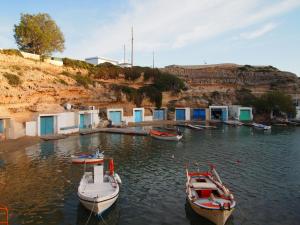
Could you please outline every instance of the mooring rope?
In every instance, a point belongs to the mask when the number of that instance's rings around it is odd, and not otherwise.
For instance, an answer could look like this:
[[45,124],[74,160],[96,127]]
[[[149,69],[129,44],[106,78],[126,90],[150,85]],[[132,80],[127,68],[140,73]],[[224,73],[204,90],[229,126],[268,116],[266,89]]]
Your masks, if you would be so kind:
[[94,207],[96,202],[97,197],[95,197],[94,200],[93,207],[88,218],[88,219],[85,224],[86,225],[88,224],[90,219],[93,212]]

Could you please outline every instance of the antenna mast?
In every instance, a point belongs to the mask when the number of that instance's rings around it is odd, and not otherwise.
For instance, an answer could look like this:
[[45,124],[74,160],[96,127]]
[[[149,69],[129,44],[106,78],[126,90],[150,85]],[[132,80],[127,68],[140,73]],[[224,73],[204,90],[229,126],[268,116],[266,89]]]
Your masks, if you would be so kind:
[[123,60],[125,64],[126,61],[126,45],[124,43],[124,53]]
[[153,51],[153,58],[152,67],[154,70],[154,61],[155,63],[154,58],[154,49]]
[[133,68],[133,39],[134,41],[133,36],[133,27],[132,25],[131,32],[132,36],[131,41],[131,65]]

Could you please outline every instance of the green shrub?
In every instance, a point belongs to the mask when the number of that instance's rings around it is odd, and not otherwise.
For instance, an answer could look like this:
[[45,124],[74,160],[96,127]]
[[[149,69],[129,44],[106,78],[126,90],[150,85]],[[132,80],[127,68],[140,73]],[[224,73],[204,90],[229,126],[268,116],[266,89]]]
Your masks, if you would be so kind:
[[7,79],[8,83],[12,86],[17,86],[21,84],[22,83],[19,77],[20,76],[18,76],[14,74],[8,73],[4,73],[3,76]]
[[23,57],[23,56],[19,50],[15,49],[2,49],[1,51],[0,49],[0,53],[8,55],[13,55]]
[[77,74],[74,76],[75,81],[76,79],[77,84],[86,87],[84,88],[88,88],[88,85],[91,84],[92,84],[92,82],[91,78],[87,76],[84,76]]
[[93,65],[84,61],[80,60],[76,60],[68,58],[63,58],[63,62],[64,66],[80,69],[84,69],[89,70],[94,67]]
[[68,84],[65,80],[61,79],[58,79],[57,81],[62,84],[64,85],[68,85]]
[[64,71],[60,74],[62,75],[73,78],[74,76],[74,75],[67,71]]
[[93,75],[95,79],[114,79],[118,77],[119,75],[119,74],[123,73],[122,68],[121,68],[110,63],[104,63],[98,65],[93,68],[90,69],[90,74],[92,74]]

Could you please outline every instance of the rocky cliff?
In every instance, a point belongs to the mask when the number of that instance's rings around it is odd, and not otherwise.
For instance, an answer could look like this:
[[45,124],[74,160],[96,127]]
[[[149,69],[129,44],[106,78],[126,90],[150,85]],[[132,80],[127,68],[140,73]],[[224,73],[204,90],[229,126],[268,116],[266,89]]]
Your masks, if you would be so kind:
[[[91,76],[90,71],[86,69],[81,69],[64,66],[60,67],[41,62],[25,59],[19,56],[0,54],[0,117],[8,116],[12,117],[21,122],[32,119],[35,114],[41,112],[41,113],[58,112],[63,111],[63,104],[70,103],[78,107],[85,106],[95,106],[100,108],[113,107],[123,107],[125,111],[125,115],[130,115],[135,104],[123,93],[114,89],[114,85],[121,85],[133,88],[138,88],[144,85],[151,84],[151,80],[147,79],[143,76],[133,80],[128,79],[122,74],[114,74],[113,80],[108,69],[106,76],[102,78]],[[235,101],[235,90],[244,87],[252,90],[256,95],[272,89],[279,89],[292,94],[296,94],[299,90],[299,80],[295,74],[280,71],[272,67],[262,67],[242,66],[231,64],[226,65],[204,66],[168,66],[162,70],[176,75],[185,81],[188,87],[187,91],[175,92],[163,92],[162,106],[171,108],[176,106],[179,107],[189,106],[194,107],[206,107],[210,103],[229,104]],[[141,103],[142,107],[154,107],[155,105],[145,96]],[[152,112],[146,111],[147,115]]]
[[189,89],[187,92],[192,96],[208,96],[212,102],[222,104],[222,103],[229,104],[235,101],[235,90],[245,88],[251,90],[254,95],[259,95],[270,90],[279,90],[289,94],[295,97],[300,93],[300,79],[293,73],[281,71],[271,66],[253,66],[247,65],[225,64],[219,64],[215,65],[189,66],[172,65],[164,68],[161,70],[174,74],[183,79],[187,82]]

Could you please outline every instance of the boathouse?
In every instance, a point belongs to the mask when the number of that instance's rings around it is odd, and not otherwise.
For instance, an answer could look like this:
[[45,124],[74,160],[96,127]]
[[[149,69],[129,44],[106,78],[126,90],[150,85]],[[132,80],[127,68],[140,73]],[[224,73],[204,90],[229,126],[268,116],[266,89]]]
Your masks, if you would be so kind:
[[162,108],[156,109],[158,108],[154,109],[153,110],[153,120],[166,120],[167,116],[166,117],[167,113],[167,109],[166,108]]
[[209,112],[207,111],[210,111],[206,108],[194,108],[192,109],[191,110],[191,119],[194,120],[200,120],[204,121],[208,119],[207,117],[208,117]]
[[10,118],[6,117],[0,117],[0,141],[3,140],[8,139],[9,133],[9,126]]
[[93,109],[89,110],[82,110],[78,112],[79,118],[79,129],[81,129],[94,128],[98,126],[100,122],[99,114],[99,110]]
[[115,126],[121,125],[123,120],[124,120],[123,117],[124,117],[124,113],[122,108],[108,108],[107,111],[107,119],[112,121],[112,125],[117,125]]
[[190,120],[190,108],[186,108],[188,107],[184,108],[175,108],[175,120],[177,121],[181,121]]
[[300,120],[300,106],[296,106],[296,115],[295,119]]
[[209,109],[210,119],[213,120],[227,121],[228,119],[228,106],[209,106]]
[[58,133],[57,119],[58,115],[59,114],[39,114],[37,118],[37,124],[36,122],[37,128],[37,135],[40,136],[53,135]]
[[139,122],[143,122],[144,120],[144,113],[145,109],[143,108],[133,108],[133,122],[137,123]]
[[229,118],[232,119],[242,121],[249,121],[253,120],[253,118],[252,107],[244,107],[237,105],[231,105],[233,106],[229,106]]

